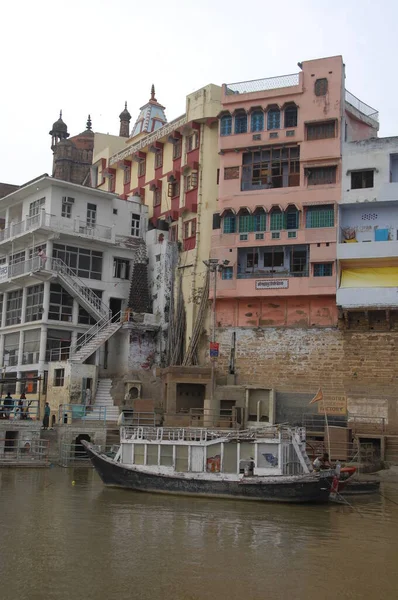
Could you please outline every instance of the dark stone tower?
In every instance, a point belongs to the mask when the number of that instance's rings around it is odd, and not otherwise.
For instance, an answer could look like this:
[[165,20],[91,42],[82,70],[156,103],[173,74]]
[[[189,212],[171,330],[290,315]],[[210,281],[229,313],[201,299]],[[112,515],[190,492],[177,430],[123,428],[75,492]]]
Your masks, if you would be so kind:
[[120,120],[120,129],[119,136],[128,138],[130,133],[130,124],[131,116],[127,108],[127,102],[125,102],[125,107],[123,111],[121,112],[119,116]]
[[90,114],[88,117],[85,131],[77,135],[70,138],[68,133],[66,124],[62,121],[62,110],[59,119],[53,125],[50,135],[52,136],[53,164],[53,177],[62,180],[83,185],[90,186],[90,167],[92,163],[92,159],[94,144],[94,134]]

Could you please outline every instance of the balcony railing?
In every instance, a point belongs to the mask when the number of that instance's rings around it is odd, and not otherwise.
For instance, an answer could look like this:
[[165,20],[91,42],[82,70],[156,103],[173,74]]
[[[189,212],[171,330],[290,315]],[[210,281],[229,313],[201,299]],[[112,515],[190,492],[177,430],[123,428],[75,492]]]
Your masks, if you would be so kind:
[[227,95],[248,93],[272,90],[282,88],[295,86],[299,85],[299,73],[284,75],[275,77],[228,84],[226,84],[225,89],[226,96]]
[[345,92],[345,101],[351,105],[357,110],[367,117],[372,119],[378,122],[379,120],[379,115],[378,111],[370,106],[363,102],[347,90]]
[[0,231],[0,243],[40,228],[47,228],[56,231],[86,236],[92,238],[97,238],[103,240],[112,240],[112,227],[96,224],[88,226],[86,222],[76,219],[70,219],[56,216],[42,211],[40,214],[29,217],[17,223],[13,223],[8,227]]
[[239,273],[237,274],[237,278],[240,279],[263,278],[261,279],[270,278],[274,278],[281,279],[289,277],[309,277],[309,272],[308,268],[306,268],[296,272],[288,271],[284,271],[272,272],[260,270],[255,270],[251,272]]
[[[4,399],[2,404],[0,401],[0,419],[18,421],[16,420],[25,421],[38,420],[40,417],[40,409],[39,400],[30,400],[26,399],[21,401],[14,398],[9,405],[4,404],[5,400]],[[6,387],[7,383],[3,385]]]

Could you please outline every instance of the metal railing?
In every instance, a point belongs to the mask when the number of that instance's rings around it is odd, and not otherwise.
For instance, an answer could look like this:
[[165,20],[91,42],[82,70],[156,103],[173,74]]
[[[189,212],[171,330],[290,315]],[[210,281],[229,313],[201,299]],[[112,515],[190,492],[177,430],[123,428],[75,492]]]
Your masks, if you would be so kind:
[[359,99],[346,89],[345,92],[345,101],[351,105],[360,112],[367,117],[372,119],[378,122],[379,120],[379,112]]
[[252,440],[256,439],[291,440],[293,435],[301,442],[306,437],[303,428],[291,428],[283,426],[270,426],[262,428],[241,430],[221,429],[216,429],[197,427],[145,427],[123,426],[121,429],[121,440],[143,440],[194,441],[203,442],[221,438],[239,441]]
[[330,448],[327,439],[323,440],[307,440],[306,446],[308,457],[312,460],[326,452],[330,454],[330,460],[334,461],[337,460],[347,464],[354,463],[363,465],[376,463],[380,458],[380,451],[372,443],[361,443],[357,438],[350,442],[337,442],[331,441]]
[[190,409],[189,412],[190,426],[193,427],[201,426],[206,427],[212,427],[224,429],[229,429],[239,427],[239,424],[237,418],[237,409],[235,408],[218,410],[210,409]]
[[125,312],[121,311],[113,316],[109,316],[109,314],[103,317],[96,323],[86,332],[77,340],[76,344],[71,345],[70,349],[70,356],[77,353],[81,350],[97,337],[101,333],[105,330],[111,325],[116,323],[120,323],[124,320]]
[[[58,464],[62,467],[91,467],[93,466],[86,451],[81,443],[71,442],[73,443],[65,442],[61,442],[59,449],[59,455]],[[119,447],[114,445],[107,446],[93,445],[94,449],[99,452],[103,451],[106,454],[111,457],[115,456]]]
[[286,87],[290,87],[299,85],[300,73],[294,73],[296,74],[291,74],[268,78],[228,84],[225,85],[225,91],[226,95],[249,93],[263,91],[272,90]]
[[286,271],[284,272],[273,272],[255,271],[248,273],[237,273],[237,279],[249,279],[253,278],[272,279],[303,277],[309,277],[309,272],[308,268],[307,268],[297,272]]
[[13,437],[7,437],[0,439],[0,466],[9,463],[25,463],[30,465],[38,462],[48,464],[49,456],[49,441],[37,439]]
[[106,406],[86,406],[82,404],[63,404],[59,406],[58,415],[58,421],[60,425],[70,425],[75,421],[102,421],[105,425],[106,421]]
[[[0,403],[0,421],[3,420],[19,421],[38,420],[40,417],[40,405],[39,400],[31,400],[25,399],[21,401],[13,398],[10,404],[5,403],[5,398]],[[22,402],[22,404],[18,403]]]
[[383,417],[373,417],[357,415],[353,416],[350,415],[348,419],[348,425],[352,430],[353,434],[386,434],[386,419]]
[[60,217],[41,211],[39,214],[29,217],[16,223],[12,223],[6,228],[0,231],[0,243],[2,242],[42,227],[51,229],[55,231],[68,232],[83,235],[87,237],[108,240],[112,240],[112,227],[96,224],[92,227],[87,226],[87,223],[79,220]]

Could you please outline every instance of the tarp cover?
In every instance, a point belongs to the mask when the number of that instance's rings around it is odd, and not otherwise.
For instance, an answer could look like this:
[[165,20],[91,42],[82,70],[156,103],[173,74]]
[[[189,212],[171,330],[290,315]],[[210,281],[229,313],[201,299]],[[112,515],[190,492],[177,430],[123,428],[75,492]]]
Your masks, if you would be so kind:
[[359,268],[343,269],[341,276],[341,288],[362,288],[385,287],[398,287],[398,267],[378,267],[376,268]]

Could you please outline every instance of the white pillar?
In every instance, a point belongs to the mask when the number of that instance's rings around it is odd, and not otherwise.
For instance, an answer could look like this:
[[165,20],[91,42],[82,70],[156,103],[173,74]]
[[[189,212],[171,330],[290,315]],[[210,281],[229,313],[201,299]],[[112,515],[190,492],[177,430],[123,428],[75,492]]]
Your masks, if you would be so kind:
[[44,282],[43,303],[43,307],[42,322],[45,323],[48,321],[48,315],[50,296],[50,284],[49,280]]
[[46,353],[47,331],[47,325],[42,325],[41,327],[40,340],[39,361],[38,370],[41,374],[44,370],[44,364],[46,361]]
[[7,292],[4,292],[3,297],[3,306],[1,318],[1,327],[4,328],[6,323],[7,304],[8,294]]
[[[75,325],[79,324],[78,323],[79,305],[76,299],[73,300],[72,319],[72,323]],[[73,337],[73,332],[72,334],[72,339]]]
[[4,334],[0,334],[0,369],[3,365],[4,361],[4,348],[5,338]]
[[25,322],[26,311],[27,299],[27,287],[24,287],[23,290],[22,300],[21,317],[21,324],[24,324]]

